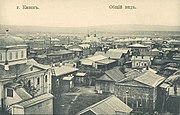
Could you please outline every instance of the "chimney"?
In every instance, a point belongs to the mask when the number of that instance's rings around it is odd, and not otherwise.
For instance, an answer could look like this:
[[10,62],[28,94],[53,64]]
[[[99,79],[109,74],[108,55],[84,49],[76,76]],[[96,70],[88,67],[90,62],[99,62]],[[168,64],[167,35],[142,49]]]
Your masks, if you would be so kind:
[[6,38],[8,35],[9,30],[7,28],[6,33]]

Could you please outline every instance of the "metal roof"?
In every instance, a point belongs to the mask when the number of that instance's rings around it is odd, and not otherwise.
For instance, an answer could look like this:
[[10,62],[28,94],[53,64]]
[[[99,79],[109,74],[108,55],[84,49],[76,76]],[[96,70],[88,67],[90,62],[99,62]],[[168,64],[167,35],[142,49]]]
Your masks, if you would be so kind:
[[154,73],[150,71],[148,71],[146,72],[140,76],[134,79],[134,80],[144,84],[148,85],[152,87],[156,87],[165,80],[165,78]]
[[67,66],[63,66],[59,67],[55,67],[51,68],[54,69],[55,73],[56,76],[60,76],[63,75],[74,72],[78,71],[78,69],[76,68],[71,67]]
[[9,47],[14,46],[12,47],[21,46],[26,46],[26,45],[23,39],[22,38],[10,35],[5,36],[7,35],[0,35],[0,47]]
[[102,60],[96,61],[97,63],[104,64],[109,64],[115,62],[117,60],[108,59],[104,59]]
[[109,98],[105,98],[105,99],[98,102],[83,110],[75,114],[79,115],[85,113],[89,111],[93,112],[94,114],[105,115],[105,114],[108,115],[108,114],[111,115],[115,115],[118,113],[116,112],[121,113],[130,113],[133,109],[131,108],[123,102],[118,98],[116,96],[112,95],[112,96],[107,97]]
[[25,108],[32,106],[36,104],[41,103],[48,100],[53,98],[53,95],[49,93],[41,95],[40,96],[34,97],[30,99],[26,100],[13,104],[14,105],[20,105],[24,107]]
[[125,78],[124,74],[118,69],[120,68],[113,68],[113,69],[106,71],[104,75],[97,79],[98,80],[111,81],[117,81],[121,80]]

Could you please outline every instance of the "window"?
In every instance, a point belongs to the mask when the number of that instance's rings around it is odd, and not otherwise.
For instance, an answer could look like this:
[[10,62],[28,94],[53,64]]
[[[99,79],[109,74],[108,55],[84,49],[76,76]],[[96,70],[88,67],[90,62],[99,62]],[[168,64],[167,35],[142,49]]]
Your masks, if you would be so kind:
[[101,83],[100,86],[100,90],[107,91],[108,92],[110,88],[110,83],[109,85],[106,81],[105,83]]
[[11,61],[12,57],[12,52],[10,52],[9,54],[9,58]]
[[144,66],[147,66],[147,63],[144,63]]
[[7,92],[7,97],[13,97],[13,89],[9,89],[8,87]]
[[40,78],[37,78],[37,85],[41,84],[40,83]]
[[18,59],[18,52],[15,53],[15,58]]
[[0,60],[2,60],[2,54],[0,52]]
[[33,67],[32,68],[31,66],[30,71],[33,71]]
[[45,82],[47,82],[47,74],[45,77]]
[[24,51],[21,51],[21,58],[25,57],[24,56]]
[[140,65],[138,64],[140,63],[136,63],[136,66]]
[[28,87],[32,86],[31,85],[31,80],[29,80],[28,83]]

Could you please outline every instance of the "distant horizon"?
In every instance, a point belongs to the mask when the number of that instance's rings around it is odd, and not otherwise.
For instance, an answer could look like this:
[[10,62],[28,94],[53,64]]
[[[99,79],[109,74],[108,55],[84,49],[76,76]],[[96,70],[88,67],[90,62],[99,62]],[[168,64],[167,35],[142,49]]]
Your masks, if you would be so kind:
[[11,25],[13,24],[10,25],[0,24],[0,26],[17,26],[24,27],[22,26],[27,27],[27,26],[32,27],[43,27],[58,28],[85,28],[94,27],[109,26],[129,26],[127,25],[131,26],[129,25],[134,26],[160,26],[175,27],[180,27],[180,25],[155,25],[141,24],[115,24],[101,25],[97,25],[83,26],[54,26],[40,25]]

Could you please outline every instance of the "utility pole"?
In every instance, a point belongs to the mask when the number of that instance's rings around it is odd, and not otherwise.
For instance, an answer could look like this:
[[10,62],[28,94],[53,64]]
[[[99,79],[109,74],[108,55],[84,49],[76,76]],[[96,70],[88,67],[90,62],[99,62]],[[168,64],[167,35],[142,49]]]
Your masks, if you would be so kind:
[[126,108],[126,112],[127,112],[128,100],[127,98],[129,91],[126,91],[126,106],[127,104]]

